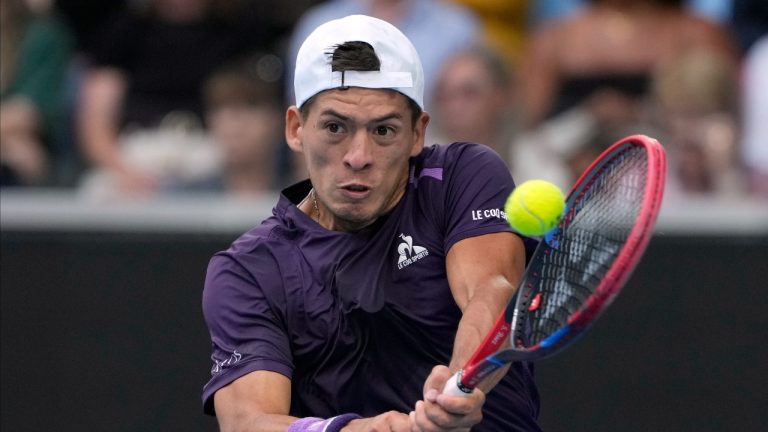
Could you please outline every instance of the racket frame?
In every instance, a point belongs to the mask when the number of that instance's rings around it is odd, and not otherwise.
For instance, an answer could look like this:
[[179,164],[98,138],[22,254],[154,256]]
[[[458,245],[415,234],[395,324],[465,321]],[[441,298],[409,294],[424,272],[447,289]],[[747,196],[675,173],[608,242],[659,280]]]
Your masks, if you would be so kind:
[[[550,232],[540,244],[522,278],[515,295],[464,368],[454,375],[445,386],[444,393],[459,395],[467,395],[485,378],[498,369],[513,361],[534,361],[553,355],[572,343],[592,324],[613,301],[635,268],[650,240],[662,201],[666,170],[666,159],[664,149],[655,139],[642,135],[633,135],[620,140],[611,146],[592,162],[575,183],[568,196],[564,217],[555,229]],[[548,253],[552,242],[556,242],[559,228],[570,221],[574,215],[573,204],[581,200],[601,175],[606,166],[622,153],[636,146],[643,146],[646,151],[649,176],[646,180],[645,191],[638,216],[627,238],[609,270],[583,305],[569,317],[566,324],[541,341],[531,346],[515,346],[514,340],[518,329],[520,310],[531,307],[532,302],[537,301],[536,296],[530,299],[524,284],[532,285],[541,274],[536,274],[540,266],[535,260]],[[511,340],[511,347],[503,348],[504,344]]]

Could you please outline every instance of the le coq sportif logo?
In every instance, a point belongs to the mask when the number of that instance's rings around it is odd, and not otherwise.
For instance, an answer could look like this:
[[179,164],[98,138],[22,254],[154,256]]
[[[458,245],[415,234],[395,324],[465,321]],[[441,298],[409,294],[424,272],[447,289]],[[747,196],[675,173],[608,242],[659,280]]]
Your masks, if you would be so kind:
[[402,269],[425,257],[429,254],[428,250],[424,247],[413,244],[413,239],[411,236],[407,236],[401,233],[399,236],[402,241],[398,244],[397,251],[399,255],[398,260],[398,269]]

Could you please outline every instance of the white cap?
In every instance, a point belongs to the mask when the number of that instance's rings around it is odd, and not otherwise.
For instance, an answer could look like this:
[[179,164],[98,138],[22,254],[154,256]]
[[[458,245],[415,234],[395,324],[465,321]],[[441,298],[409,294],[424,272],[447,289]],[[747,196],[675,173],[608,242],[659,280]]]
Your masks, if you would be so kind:
[[[329,21],[316,28],[303,43],[297,54],[294,82],[296,105],[299,107],[310,98],[322,91],[340,87],[354,87],[392,89],[398,91],[414,101],[423,109],[424,75],[420,59],[413,45],[403,33],[386,21],[363,15],[351,15],[344,18]],[[363,41],[372,46],[381,63],[380,71],[355,71],[331,72],[330,55],[337,45],[353,41]]]

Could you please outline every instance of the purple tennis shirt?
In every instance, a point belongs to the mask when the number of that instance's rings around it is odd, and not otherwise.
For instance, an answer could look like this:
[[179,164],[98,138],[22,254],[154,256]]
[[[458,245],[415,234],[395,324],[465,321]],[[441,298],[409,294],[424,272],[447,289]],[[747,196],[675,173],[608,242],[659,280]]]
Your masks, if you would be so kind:
[[[447,280],[445,258],[452,245],[465,238],[509,230],[502,208],[514,184],[504,161],[484,145],[457,143],[445,146],[431,146],[411,160],[410,177],[405,195],[390,213],[359,232],[339,232],[323,229],[295,206],[310,192],[311,184],[306,180],[283,191],[271,217],[236,240],[228,250],[216,254],[209,263],[203,296],[203,310],[212,340],[212,377],[203,390],[204,411],[213,415],[213,393],[251,371],[264,370],[280,373],[292,380],[291,416],[331,417],[348,411],[370,417],[392,409],[408,413],[422,397],[422,385],[434,365],[449,363],[461,313],[453,298]],[[483,421],[473,431],[538,431],[539,399],[530,364],[517,363],[487,397]],[[536,244],[526,238],[529,254]]]

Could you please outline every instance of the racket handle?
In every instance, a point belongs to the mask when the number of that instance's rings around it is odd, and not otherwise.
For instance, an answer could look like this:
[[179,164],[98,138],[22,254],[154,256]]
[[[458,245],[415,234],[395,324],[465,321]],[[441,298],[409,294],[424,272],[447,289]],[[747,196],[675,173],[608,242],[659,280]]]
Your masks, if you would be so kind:
[[469,392],[465,391],[463,386],[460,385],[460,378],[463,371],[459,371],[449,378],[444,387],[442,393],[447,395],[454,396],[461,396],[465,397],[470,395],[471,391]]

